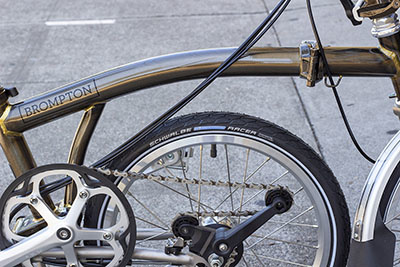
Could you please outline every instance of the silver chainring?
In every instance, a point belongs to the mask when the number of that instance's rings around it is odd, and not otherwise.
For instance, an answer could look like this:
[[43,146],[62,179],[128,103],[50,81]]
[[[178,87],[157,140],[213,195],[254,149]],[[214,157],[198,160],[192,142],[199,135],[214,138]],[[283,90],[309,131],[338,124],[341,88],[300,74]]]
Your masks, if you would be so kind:
[[[36,168],[24,174],[13,182],[6,190],[0,200],[0,251],[0,258],[1,266],[34,266],[34,262],[52,265],[62,264],[67,266],[82,267],[88,263],[94,266],[126,266],[132,257],[136,240],[136,226],[133,212],[128,202],[122,193],[116,186],[100,173],[85,167],[66,164],[53,164]],[[108,225],[89,227],[85,225],[84,215],[89,207],[91,200],[102,196],[113,210],[108,209],[116,219]],[[88,259],[78,253],[79,249],[84,247],[95,250],[99,248],[108,248],[107,256],[103,258]],[[68,205],[64,204],[65,186],[72,183],[76,193],[72,203]],[[48,200],[49,195],[53,201]],[[97,213],[92,216],[99,216]]]

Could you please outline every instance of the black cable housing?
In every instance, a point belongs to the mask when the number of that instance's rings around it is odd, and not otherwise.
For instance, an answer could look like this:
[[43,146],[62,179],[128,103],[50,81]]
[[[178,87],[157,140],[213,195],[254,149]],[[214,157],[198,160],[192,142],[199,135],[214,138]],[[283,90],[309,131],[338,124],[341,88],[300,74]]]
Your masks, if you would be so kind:
[[309,17],[313,32],[316,39],[321,56],[326,74],[327,74],[333,92],[339,109],[345,125],[353,143],[357,149],[364,158],[373,164],[377,161],[374,160],[366,154],[359,144],[355,136],[354,135],[350,125],[348,121],[336,87],[325,53],[321,40],[319,36],[318,32],[313,15],[310,0],[306,0]]
[[254,46],[257,41],[269,30],[281,15],[292,0],[280,0],[276,6],[267,17],[239,47],[210,75],[188,95],[155,120],[145,127],[133,137],[105,157],[96,162],[92,166],[97,167],[104,166],[108,167],[112,166],[113,161],[118,161],[118,157],[124,154],[124,152],[130,149],[140,142],[150,133],[173,116],[196,97],[227,69],[244,55],[250,48]]

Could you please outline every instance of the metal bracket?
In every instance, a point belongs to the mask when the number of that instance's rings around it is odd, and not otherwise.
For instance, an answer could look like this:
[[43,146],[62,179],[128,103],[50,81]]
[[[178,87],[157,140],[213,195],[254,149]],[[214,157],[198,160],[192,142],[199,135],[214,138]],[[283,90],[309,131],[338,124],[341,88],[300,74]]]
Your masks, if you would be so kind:
[[321,81],[323,77],[322,64],[320,60],[320,56],[318,46],[315,41],[302,41],[299,47],[300,51],[300,57],[301,61],[300,66],[300,77],[306,79],[307,81],[306,85],[309,87],[314,87],[317,82]]
[[394,14],[400,7],[400,0],[391,0],[377,1],[373,1],[369,0],[357,10],[360,17],[366,17],[372,19],[377,19],[385,17]]

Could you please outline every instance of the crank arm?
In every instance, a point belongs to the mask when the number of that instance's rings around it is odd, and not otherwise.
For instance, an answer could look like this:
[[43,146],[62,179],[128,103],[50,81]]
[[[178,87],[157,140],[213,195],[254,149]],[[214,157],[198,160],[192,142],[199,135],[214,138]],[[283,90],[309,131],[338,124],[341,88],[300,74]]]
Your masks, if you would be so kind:
[[263,209],[244,222],[231,229],[223,228],[219,228],[216,230],[215,237],[213,244],[213,248],[214,252],[220,256],[224,257],[228,257],[232,253],[233,249],[239,245],[269,220],[277,214],[281,214],[289,210],[291,206],[291,203],[288,203],[284,198],[280,197],[276,197],[271,204],[267,206]]
[[64,242],[58,239],[56,233],[53,229],[45,229],[35,234],[30,237],[25,239],[10,247],[0,251],[0,267],[13,266],[17,265],[52,248],[63,244]]

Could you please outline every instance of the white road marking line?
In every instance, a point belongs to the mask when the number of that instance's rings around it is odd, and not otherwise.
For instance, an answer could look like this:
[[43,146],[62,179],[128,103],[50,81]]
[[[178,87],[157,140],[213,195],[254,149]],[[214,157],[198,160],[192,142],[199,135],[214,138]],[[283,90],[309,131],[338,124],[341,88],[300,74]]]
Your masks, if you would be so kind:
[[117,21],[114,19],[105,19],[101,20],[77,20],[59,21],[47,21],[44,23],[48,26],[62,26],[89,25],[108,24],[113,24]]

